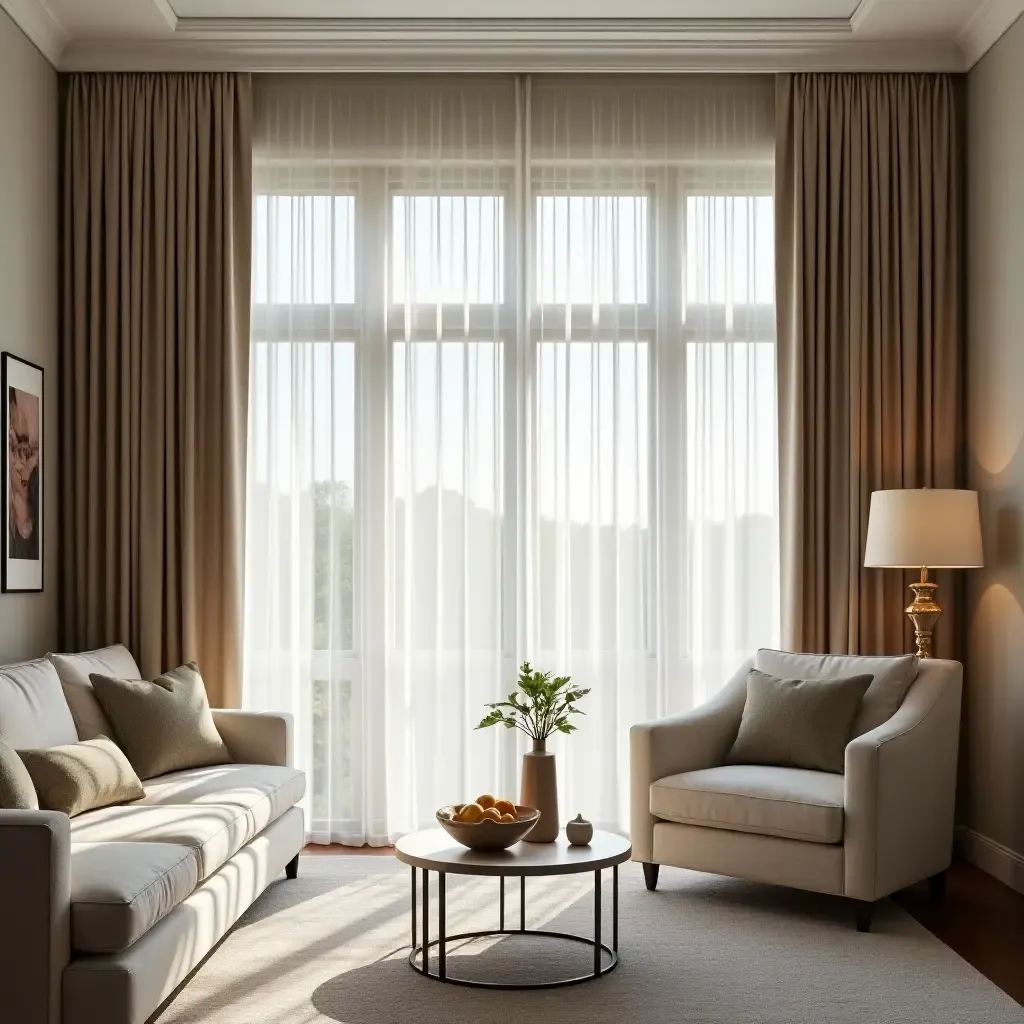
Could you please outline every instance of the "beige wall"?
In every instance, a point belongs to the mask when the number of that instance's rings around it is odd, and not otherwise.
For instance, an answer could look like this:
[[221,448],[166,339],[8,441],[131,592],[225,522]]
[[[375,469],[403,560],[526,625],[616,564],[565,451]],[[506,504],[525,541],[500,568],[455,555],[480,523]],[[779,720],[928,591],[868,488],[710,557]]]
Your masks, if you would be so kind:
[[969,641],[965,680],[966,708],[966,819],[969,853],[980,865],[1024,891],[1024,695],[1024,22],[1021,18],[969,74],[968,81],[968,426],[971,484],[981,492],[986,569],[969,574]]
[[43,485],[46,517],[44,528],[44,593],[19,595],[0,594],[0,663],[40,655],[57,643],[57,578],[58,534],[56,521],[58,372],[57,359],[58,105],[57,74],[4,12],[0,11],[0,350],[12,352],[45,368],[44,444],[46,448]]

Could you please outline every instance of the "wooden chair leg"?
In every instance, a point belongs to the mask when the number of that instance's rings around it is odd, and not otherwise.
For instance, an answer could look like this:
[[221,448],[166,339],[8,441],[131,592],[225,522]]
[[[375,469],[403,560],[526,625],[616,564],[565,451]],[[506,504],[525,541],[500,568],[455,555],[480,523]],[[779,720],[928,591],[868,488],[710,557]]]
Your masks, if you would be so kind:
[[286,877],[291,880],[296,879],[298,874],[299,858],[298,853],[285,867]]
[[928,880],[929,895],[932,900],[938,901],[944,898],[946,893],[946,882],[947,874],[945,870],[935,875],[931,876]]
[[642,865],[647,889],[651,891],[655,891],[658,881],[660,864],[644,862]]
[[856,927],[858,932],[870,932],[872,922],[874,903],[865,901],[858,901],[856,905]]

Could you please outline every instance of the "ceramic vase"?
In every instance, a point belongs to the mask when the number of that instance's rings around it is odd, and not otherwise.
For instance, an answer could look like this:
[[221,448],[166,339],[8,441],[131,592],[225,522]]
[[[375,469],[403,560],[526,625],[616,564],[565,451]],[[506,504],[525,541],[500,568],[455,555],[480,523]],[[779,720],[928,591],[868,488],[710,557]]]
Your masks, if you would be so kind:
[[523,754],[521,782],[520,804],[540,810],[540,819],[534,827],[524,838],[524,842],[552,842],[556,840],[560,831],[557,791],[557,780],[555,754],[546,751],[546,740],[533,740],[533,750]]
[[565,825],[567,839],[571,845],[582,846],[588,845],[592,840],[594,831],[592,823],[584,819],[581,814]]

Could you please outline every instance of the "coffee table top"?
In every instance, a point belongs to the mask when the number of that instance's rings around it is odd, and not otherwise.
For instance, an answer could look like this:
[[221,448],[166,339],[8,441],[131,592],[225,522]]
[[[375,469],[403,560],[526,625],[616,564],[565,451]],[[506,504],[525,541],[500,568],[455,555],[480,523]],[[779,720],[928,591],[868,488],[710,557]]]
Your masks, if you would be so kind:
[[442,829],[438,828],[406,835],[396,842],[396,855],[399,860],[414,867],[456,874],[479,875],[546,876],[593,871],[619,864],[629,859],[632,846],[627,838],[597,829],[589,846],[571,846],[562,833],[554,843],[534,843],[522,841],[505,851],[473,851],[459,844]]

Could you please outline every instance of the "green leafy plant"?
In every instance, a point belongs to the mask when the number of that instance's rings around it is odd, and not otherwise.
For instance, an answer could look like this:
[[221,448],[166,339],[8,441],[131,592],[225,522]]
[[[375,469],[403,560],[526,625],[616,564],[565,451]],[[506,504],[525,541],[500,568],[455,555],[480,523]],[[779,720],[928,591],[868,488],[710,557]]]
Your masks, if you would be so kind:
[[568,735],[577,728],[570,720],[570,716],[585,713],[574,705],[590,692],[589,688],[572,688],[570,676],[556,677],[550,672],[534,671],[529,663],[525,661],[520,670],[517,689],[511,692],[506,700],[487,704],[489,711],[479,724],[478,729],[501,724],[508,729],[517,728],[536,741],[542,741],[557,731]]

